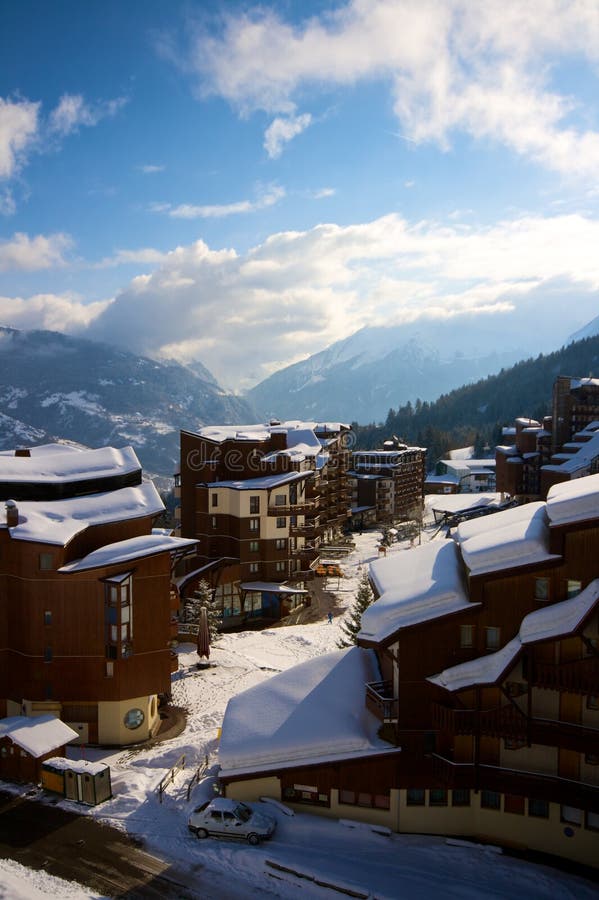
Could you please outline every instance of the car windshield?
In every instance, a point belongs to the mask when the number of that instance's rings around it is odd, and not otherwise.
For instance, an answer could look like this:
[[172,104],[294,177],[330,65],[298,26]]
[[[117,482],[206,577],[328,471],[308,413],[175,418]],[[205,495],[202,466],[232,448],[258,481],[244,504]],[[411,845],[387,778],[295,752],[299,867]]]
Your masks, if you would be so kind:
[[243,822],[245,823],[250,819],[252,814],[250,808],[243,804],[239,804],[234,811],[235,816]]

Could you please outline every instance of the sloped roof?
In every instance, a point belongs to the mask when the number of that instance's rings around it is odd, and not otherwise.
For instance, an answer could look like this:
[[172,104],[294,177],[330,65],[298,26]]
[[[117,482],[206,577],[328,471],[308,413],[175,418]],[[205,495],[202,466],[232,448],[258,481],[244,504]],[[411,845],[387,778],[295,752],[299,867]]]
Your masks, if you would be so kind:
[[63,573],[71,573],[89,569],[106,567],[123,563],[164,552],[174,553],[186,550],[190,550],[198,544],[197,540],[166,536],[159,534],[149,534],[106,545],[93,551],[86,556],[65,565],[58,570]]
[[599,474],[595,474],[554,485],[550,488],[547,498],[547,513],[552,526],[599,518]]
[[128,446],[120,449],[109,447],[78,450],[71,448],[69,453],[63,448],[45,453],[32,453],[31,457],[0,456],[0,483],[27,483],[32,484],[54,482],[69,482],[100,478],[139,471],[141,465],[132,447]]
[[20,747],[32,756],[38,758],[70,742],[79,737],[78,733],[59,719],[49,713],[35,717],[17,716],[0,719],[0,737],[9,737],[13,743]]
[[379,680],[380,675],[374,652],[355,647],[321,656],[305,662],[231,698],[226,709],[219,748],[222,777],[345,759],[360,758],[368,755],[392,752],[394,748],[376,736],[381,723],[355,698],[363,696],[366,683]]
[[461,575],[459,560],[459,549],[453,540],[436,540],[413,549],[395,553],[390,557],[373,561],[370,566],[370,575],[379,597],[362,615],[359,638],[377,643],[385,640],[401,629],[457,612],[475,608],[481,604],[470,603]]

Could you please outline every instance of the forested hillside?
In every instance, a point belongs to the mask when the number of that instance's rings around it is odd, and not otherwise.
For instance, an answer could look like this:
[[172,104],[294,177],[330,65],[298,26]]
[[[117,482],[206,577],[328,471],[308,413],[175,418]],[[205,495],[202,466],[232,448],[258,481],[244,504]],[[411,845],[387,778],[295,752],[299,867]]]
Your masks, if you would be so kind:
[[390,409],[384,424],[363,426],[354,424],[358,448],[370,449],[381,445],[382,441],[396,435],[409,443],[427,447],[429,467],[451,448],[476,444],[479,451],[488,443],[492,449],[501,439],[501,427],[513,423],[514,418],[521,415],[539,418],[550,413],[553,383],[558,375],[584,376],[599,373],[599,335],[566,345],[558,351],[523,361],[492,376],[442,395],[434,402],[407,403],[396,410]]

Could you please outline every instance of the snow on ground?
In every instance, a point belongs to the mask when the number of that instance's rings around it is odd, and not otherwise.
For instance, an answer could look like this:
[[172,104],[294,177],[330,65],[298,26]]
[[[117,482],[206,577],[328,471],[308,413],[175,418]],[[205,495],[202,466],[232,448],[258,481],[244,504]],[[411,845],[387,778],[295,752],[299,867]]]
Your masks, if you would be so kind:
[[0,859],[0,899],[5,900],[38,900],[52,896],[66,900],[89,900],[93,897],[97,897],[76,883],[63,880],[46,873],[43,869],[35,871],[27,868],[12,859]]
[[[187,819],[193,808],[212,795],[214,778],[208,778],[193,787],[189,802],[186,789],[195,770],[209,757],[211,766],[218,762],[218,733],[229,697],[303,661],[336,649],[344,610],[351,605],[361,576],[376,557],[380,532],[370,531],[355,536],[356,550],[341,563],[344,578],[329,578],[328,585],[334,596],[321,598],[320,621],[293,626],[274,627],[261,631],[224,635],[211,650],[210,668],[198,669],[195,645],[183,643],[179,648],[179,670],[173,677],[173,704],[187,708],[187,726],[180,736],[151,747],[114,750],[70,748],[70,757],[104,761],[110,765],[114,798],[91,810],[63,800],[64,808],[88,814],[142,839],[146,850],[172,863],[174,879],[196,888],[203,900],[250,900],[267,896],[295,900],[299,893],[308,899],[341,896],[309,878],[363,890],[380,899],[428,898],[436,893],[444,897],[466,898],[526,896],[530,898],[596,899],[596,886],[560,872],[471,847],[450,846],[440,837],[401,835],[382,836],[362,827],[350,828],[340,822],[298,812],[291,818],[273,804],[268,804],[268,811],[279,823],[272,840],[257,847],[212,839],[200,841],[187,830]],[[39,873],[32,872],[32,888],[19,894],[12,882],[17,876],[0,868],[0,897],[34,897]],[[187,766],[167,788],[161,804],[156,790],[160,781],[184,753]],[[300,881],[293,874],[270,868],[267,860],[308,876]],[[391,545],[386,554],[410,552],[408,543]],[[92,897],[90,893],[72,894],[58,887],[52,892],[61,897]],[[325,620],[329,609],[335,611],[332,625]]]

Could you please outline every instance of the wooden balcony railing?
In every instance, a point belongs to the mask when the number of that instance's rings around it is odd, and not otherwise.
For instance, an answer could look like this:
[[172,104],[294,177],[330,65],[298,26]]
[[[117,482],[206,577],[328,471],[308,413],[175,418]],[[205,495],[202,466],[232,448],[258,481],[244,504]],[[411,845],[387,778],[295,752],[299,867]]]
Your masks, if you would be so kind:
[[381,722],[396,722],[398,719],[398,698],[393,697],[393,688],[391,682],[385,681],[366,684],[366,706]]
[[516,770],[483,764],[459,763],[433,753],[433,777],[445,786],[451,788],[472,788],[476,790],[486,789],[502,793],[509,793],[585,809],[597,810],[599,803],[599,786],[589,784],[556,776]]
[[596,695],[599,691],[599,657],[587,657],[582,659],[562,663],[558,665],[549,663],[533,662],[531,667],[530,678],[532,684],[539,687],[576,693]]
[[315,571],[309,568],[306,568],[294,571],[285,576],[286,581],[296,582],[301,581],[309,581],[315,578]]
[[274,516],[307,515],[315,509],[315,504],[312,500],[292,505],[269,505],[267,509],[267,515]]

